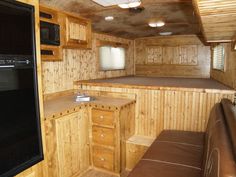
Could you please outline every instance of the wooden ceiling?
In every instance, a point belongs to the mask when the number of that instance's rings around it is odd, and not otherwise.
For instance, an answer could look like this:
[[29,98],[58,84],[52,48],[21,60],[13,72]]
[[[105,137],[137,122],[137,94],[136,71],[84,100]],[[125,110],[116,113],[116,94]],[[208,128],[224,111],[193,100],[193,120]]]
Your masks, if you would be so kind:
[[205,38],[207,42],[227,42],[231,41],[236,34],[236,0],[193,0],[195,8],[198,13],[200,17],[202,28]]
[[[117,6],[114,6],[106,8],[99,5],[95,3],[91,0],[39,0],[42,4],[58,8],[63,10],[77,13],[84,17],[91,19],[93,24],[93,30],[97,32],[104,33],[109,33],[109,34],[131,39],[143,37],[155,36],[159,35],[159,32],[172,32],[176,35],[187,34],[200,34],[200,29],[196,15],[194,13],[192,2],[192,0],[142,0],[142,7],[145,9],[139,13],[131,12],[127,9],[122,9]],[[148,22],[153,20],[162,20],[166,22],[166,26],[159,28],[152,28],[148,26]],[[110,15],[114,16],[114,21],[108,22],[104,20],[104,17]]]

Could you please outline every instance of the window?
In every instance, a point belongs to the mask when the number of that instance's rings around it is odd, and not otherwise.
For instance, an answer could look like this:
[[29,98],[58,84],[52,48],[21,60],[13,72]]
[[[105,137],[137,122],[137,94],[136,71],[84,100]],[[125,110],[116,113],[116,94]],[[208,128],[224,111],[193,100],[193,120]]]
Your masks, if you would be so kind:
[[116,70],[125,69],[125,61],[126,55],[125,48],[121,47],[106,46],[102,46],[100,47],[99,48],[99,55],[100,69],[104,71],[109,70]]
[[215,69],[223,71],[225,70],[225,65],[224,67],[225,59],[225,45],[221,44],[214,46],[213,49],[213,69]]

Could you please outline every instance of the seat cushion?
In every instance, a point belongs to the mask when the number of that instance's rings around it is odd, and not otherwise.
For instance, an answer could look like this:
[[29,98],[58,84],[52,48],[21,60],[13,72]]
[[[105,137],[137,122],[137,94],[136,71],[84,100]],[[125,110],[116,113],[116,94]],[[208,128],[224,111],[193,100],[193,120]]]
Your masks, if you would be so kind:
[[166,141],[180,143],[194,145],[203,147],[205,140],[205,133],[201,132],[195,132],[185,131],[169,130],[165,130],[161,132],[161,133],[157,138],[158,141]]
[[190,145],[174,143],[170,142],[164,142],[156,140],[154,142],[145,154],[142,159],[157,160],[174,163],[193,167],[201,169],[202,165],[203,149],[202,147]]
[[184,166],[167,163],[157,162],[153,161],[141,160],[131,172],[128,177],[200,177],[201,175],[201,170]]

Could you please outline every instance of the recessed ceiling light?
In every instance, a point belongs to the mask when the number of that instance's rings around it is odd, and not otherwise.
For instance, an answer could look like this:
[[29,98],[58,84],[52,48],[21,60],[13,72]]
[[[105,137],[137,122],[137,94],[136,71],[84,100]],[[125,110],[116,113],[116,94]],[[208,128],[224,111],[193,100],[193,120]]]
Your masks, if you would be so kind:
[[163,36],[173,35],[172,34],[174,33],[170,32],[160,32],[159,34]]
[[141,5],[141,1],[140,0],[136,0],[134,1],[130,1],[132,2],[122,4],[118,4],[119,7],[124,9],[133,8],[137,7]]
[[106,16],[105,19],[107,21],[113,21],[114,19],[114,17],[112,16]]
[[161,27],[165,25],[165,22],[161,21],[157,21],[159,22],[150,22],[149,25],[151,27]]

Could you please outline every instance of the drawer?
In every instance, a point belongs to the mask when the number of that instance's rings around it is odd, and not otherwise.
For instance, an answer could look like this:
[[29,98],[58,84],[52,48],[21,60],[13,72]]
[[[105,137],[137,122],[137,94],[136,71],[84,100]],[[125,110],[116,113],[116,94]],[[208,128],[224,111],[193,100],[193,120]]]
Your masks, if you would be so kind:
[[95,123],[101,125],[114,126],[115,122],[114,124],[114,112],[110,111],[106,111],[97,109],[93,109],[92,112],[92,119],[93,123]]
[[93,146],[93,162],[94,166],[100,168],[105,169],[110,171],[114,171],[114,151],[112,150],[97,146]]
[[114,129],[110,128],[106,128],[97,126],[93,126],[92,129],[92,134],[93,142],[99,144],[103,145],[114,146],[115,144],[115,142]]

